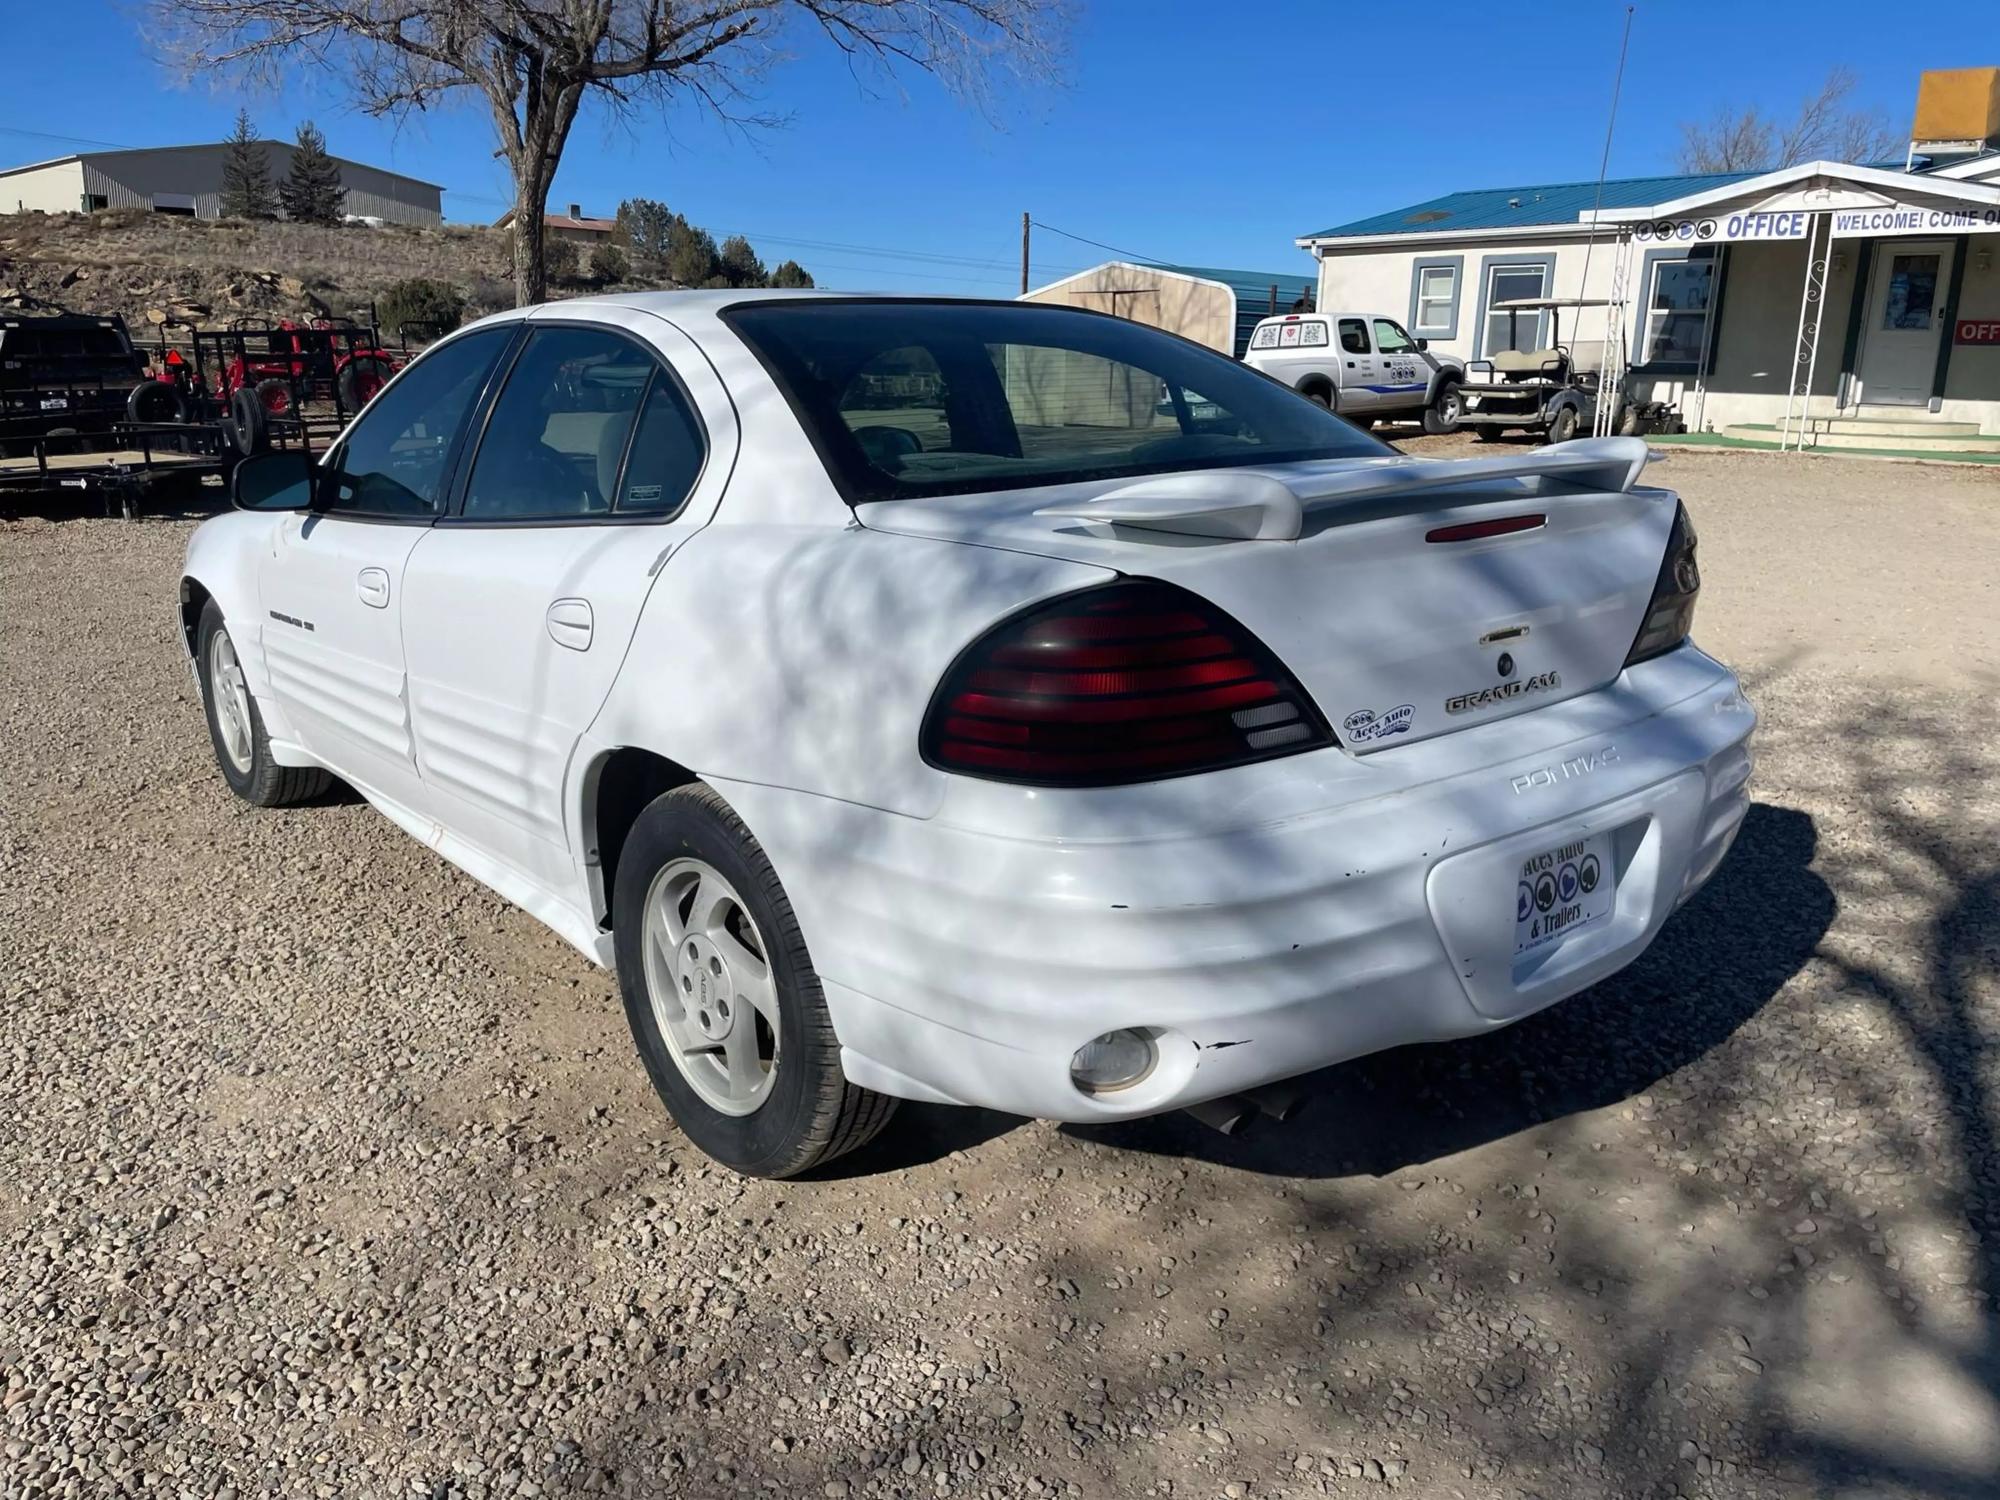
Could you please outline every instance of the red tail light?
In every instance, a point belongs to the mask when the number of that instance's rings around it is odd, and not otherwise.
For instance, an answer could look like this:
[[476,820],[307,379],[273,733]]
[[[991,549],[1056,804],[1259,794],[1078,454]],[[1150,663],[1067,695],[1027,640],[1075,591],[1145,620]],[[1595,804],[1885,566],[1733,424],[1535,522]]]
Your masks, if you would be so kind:
[[1135,783],[1226,767],[1331,744],[1334,738],[1297,682],[1254,637],[1220,610],[1180,588],[1155,581],[1131,580],[1074,593],[1006,620],[963,653],[942,682],[926,716],[922,746],[926,760],[942,769],[1003,781],[1074,786]]
[[1684,505],[1678,505],[1661,569],[1643,621],[1624,665],[1630,666],[1662,654],[1682,644],[1689,635],[1700,588],[1700,577],[1696,557],[1697,537]]

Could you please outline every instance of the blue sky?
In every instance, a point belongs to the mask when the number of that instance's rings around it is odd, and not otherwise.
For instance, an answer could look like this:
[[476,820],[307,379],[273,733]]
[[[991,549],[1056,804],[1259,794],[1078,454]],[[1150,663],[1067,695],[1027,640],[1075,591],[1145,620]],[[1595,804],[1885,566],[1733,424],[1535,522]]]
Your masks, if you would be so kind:
[[[1549,11],[1531,28],[1509,13],[1483,25],[1464,9],[1297,0],[1234,7],[1181,0],[1079,0],[1062,84],[1005,91],[995,123],[919,76],[864,91],[837,56],[805,36],[762,85],[760,107],[792,123],[745,136],[683,109],[618,125],[587,113],[573,136],[550,203],[609,214],[622,196],[656,196],[718,234],[749,233],[768,263],[794,256],[831,286],[1004,295],[1018,286],[1019,215],[1149,258],[1258,270],[1309,270],[1296,235],[1462,187],[1594,179],[1625,6],[1590,0]],[[316,119],[335,152],[443,183],[449,220],[491,220],[511,192],[485,117],[473,101],[397,126],[358,115],[324,79],[301,78],[283,98],[172,78],[137,45],[130,0],[0,1],[8,89],[0,97],[0,163],[35,161],[97,143],[152,146],[220,137],[243,102],[265,133],[288,138],[300,117]],[[1893,25],[1879,0],[1796,4],[1653,0],[1639,6],[1611,163],[1612,176],[1671,170],[1679,121],[1727,103],[1757,102],[1783,113],[1839,63],[1859,75],[1860,99],[1906,129],[1920,69],[2000,63],[2000,33],[1989,0],[1941,0],[1911,26]],[[1038,283],[1107,257],[1106,252],[1038,229],[1032,267]],[[1546,101],[1538,118],[1513,101],[1524,91]]]

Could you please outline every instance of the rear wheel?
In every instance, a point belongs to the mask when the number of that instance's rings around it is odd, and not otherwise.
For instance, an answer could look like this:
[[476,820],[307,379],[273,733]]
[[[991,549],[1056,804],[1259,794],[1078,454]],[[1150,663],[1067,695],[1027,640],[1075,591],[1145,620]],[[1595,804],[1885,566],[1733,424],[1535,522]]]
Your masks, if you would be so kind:
[[281,379],[271,378],[259,382],[255,388],[257,399],[268,417],[285,417],[293,414],[296,406],[295,395],[290,382]]
[[337,381],[339,394],[343,405],[349,414],[359,411],[389,380],[393,372],[387,360],[375,355],[362,355],[354,358],[341,368]]
[[617,971],[633,1038],[653,1085],[682,1131],[707,1155],[745,1175],[779,1178],[795,1175],[866,1143],[888,1122],[897,1100],[851,1085],[842,1072],[837,1038],[790,902],[762,849],[725,801],[707,787],[689,786],[660,796],[639,815],[619,855],[613,899]]
[[1551,445],[1566,442],[1575,437],[1579,426],[1578,411],[1573,407],[1565,406],[1556,414],[1549,427],[1547,440]]
[[1301,394],[1305,395],[1308,399],[1330,410],[1334,410],[1334,402],[1331,391],[1321,386],[1314,386],[1302,390]]
[[318,768],[284,767],[274,761],[258,705],[247,683],[236,648],[219,608],[211,599],[204,607],[197,635],[197,667],[207,721],[218,766],[232,791],[243,800],[262,807],[285,806],[322,795],[331,783],[330,773]]
[[126,407],[127,420],[135,424],[179,424],[188,421],[188,404],[182,392],[173,384],[156,380],[147,380],[134,387],[128,396]]

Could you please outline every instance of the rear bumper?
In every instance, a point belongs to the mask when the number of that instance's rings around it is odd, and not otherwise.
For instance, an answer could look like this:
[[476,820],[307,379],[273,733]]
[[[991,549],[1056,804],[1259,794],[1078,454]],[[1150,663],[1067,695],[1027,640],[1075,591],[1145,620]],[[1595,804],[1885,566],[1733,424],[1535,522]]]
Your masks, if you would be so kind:
[[[823,983],[850,1079],[885,1092],[1062,1120],[1098,1121],[1156,1113],[1404,1043],[1464,1036],[1512,1022],[1628,965],[1724,857],[1747,810],[1753,713],[1731,673],[1691,647],[1628,671],[1607,688],[1550,708],[1364,758],[1335,749],[1147,787],[1058,793],[960,782],[937,817],[917,821],[775,788],[717,782],[765,846],[789,892]],[[1514,898],[1523,857],[1597,834],[1611,837],[1618,878],[1613,912],[1550,949],[1514,957]],[[1158,1029],[1161,1060],[1149,1078],[1115,1095],[1088,1097],[1069,1082],[1070,1056],[1090,1037],[1121,1026]]]

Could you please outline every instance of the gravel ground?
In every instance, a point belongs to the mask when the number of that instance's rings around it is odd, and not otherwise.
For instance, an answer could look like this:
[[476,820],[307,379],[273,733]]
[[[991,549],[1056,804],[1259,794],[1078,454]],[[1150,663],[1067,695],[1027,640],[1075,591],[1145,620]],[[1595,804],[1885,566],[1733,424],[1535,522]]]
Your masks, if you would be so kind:
[[1632,971],[1539,1017],[1479,1042],[1403,1050],[1326,1072],[1303,1119],[1231,1142],[1178,1116],[1102,1132],[910,1107],[891,1134],[818,1181],[756,1184],[714,1171],[670,1129],[632,1054],[610,978],[360,804],[262,814],[232,800],[214,769],[170,606],[188,522],[17,521],[0,527],[0,1247],[0,1496],[805,1496],[1542,1497],[1994,1495],[2000,1488],[2000,1158],[2000,756],[1988,709],[2000,687],[2000,476],[1954,469],[1682,452],[1660,469],[1696,511],[1708,584],[1697,636],[1742,669],[1765,718],[1754,810],[1726,868]]

